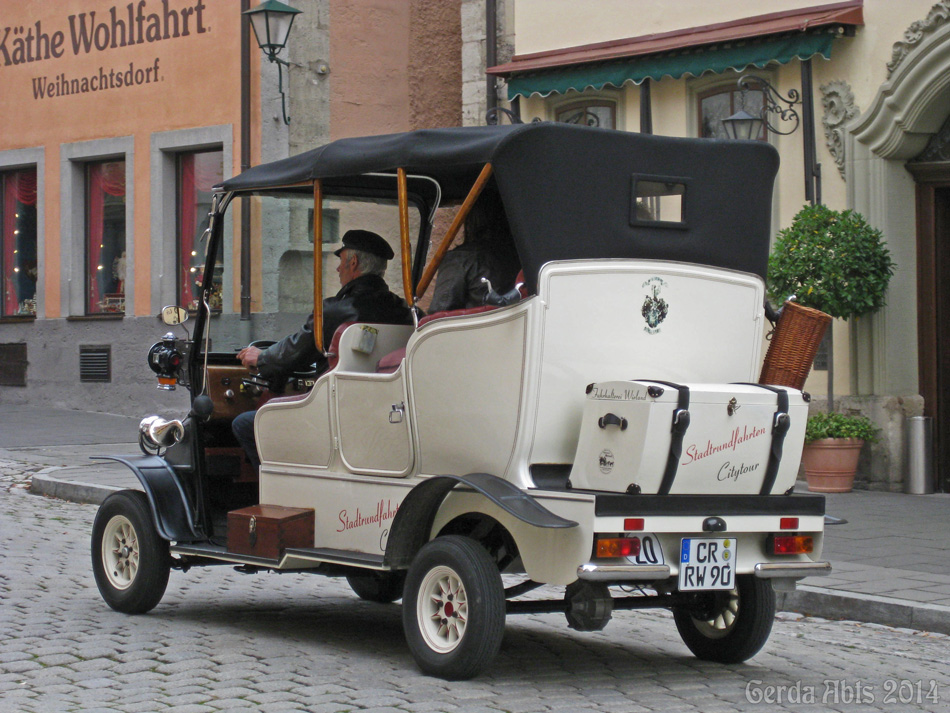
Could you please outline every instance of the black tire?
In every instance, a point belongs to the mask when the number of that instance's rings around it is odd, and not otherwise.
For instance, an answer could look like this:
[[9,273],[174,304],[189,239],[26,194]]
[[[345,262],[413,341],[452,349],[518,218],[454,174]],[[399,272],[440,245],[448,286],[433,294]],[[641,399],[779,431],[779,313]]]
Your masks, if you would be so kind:
[[692,606],[673,609],[674,618],[679,634],[692,653],[700,659],[724,663],[739,663],[751,658],[764,646],[770,634],[775,614],[775,595],[770,582],[750,575],[738,575],[736,579],[736,588],[730,592],[705,592],[696,594]]
[[125,490],[112,494],[105,499],[97,512],[92,531],[92,562],[95,579],[101,595],[107,604],[114,610],[130,614],[146,613],[157,605],[165,592],[170,572],[171,560],[168,543],[158,535],[145,494],[139,491]]
[[403,624],[410,651],[423,673],[450,680],[466,680],[476,675],[493,660],[500,647],[504,632],[506,608],[505,595],[499,570],[489,554],[478,542],[465,537],[452,535],[438,538],[425,545],[416,556],[408,572],[403,598]]
[[371,572],[363,574],[347,575],[346,580],[358,597],[364,600],[379,603],[390,603],[402,598],[406,575],[405,571],[398,572]]

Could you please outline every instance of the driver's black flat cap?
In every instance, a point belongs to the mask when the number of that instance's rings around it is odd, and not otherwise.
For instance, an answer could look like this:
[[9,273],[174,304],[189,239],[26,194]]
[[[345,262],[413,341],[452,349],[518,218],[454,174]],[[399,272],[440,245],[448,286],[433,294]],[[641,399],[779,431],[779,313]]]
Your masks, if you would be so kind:
[[347,231],[342,238],[343,246],[333,253],[338,257],[343,250],[348,248],[358,250],[389,260],[394,257],[394,252],[391,246],[379,235],[374,232],[358,229]]

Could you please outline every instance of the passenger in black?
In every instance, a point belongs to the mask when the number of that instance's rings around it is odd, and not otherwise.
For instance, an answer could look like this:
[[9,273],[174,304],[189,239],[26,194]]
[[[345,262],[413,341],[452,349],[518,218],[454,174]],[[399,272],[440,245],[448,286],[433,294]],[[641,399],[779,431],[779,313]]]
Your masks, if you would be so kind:
[[439,266],[437,279],[428,313],[482,306],[489,289],[481,280],[487,278],[496,292],[502,294],[512,289],[520,269],[520,262],[514,247],[510,229],[497,188],[492,183],[486,187],[468,215],[464,227],[464,242],[447,253]]
[[[343,247],[334,253],[340,260],[337,270],[340,276],[341,288],[335,296],[325,299],[323,305],[323,345],[328,347],[337,328],[345,322],[353,321],[395,324],[412,324],[411,311],[403,300],[391,292],[383,278],[388,261],[394,257],[393,249],[381,236],[366,230],[350,230],[342,237]],[[298,331],[263,349],[252,346],[245,347],[236,355],[244,366],[257,368],[259,374],[273,384],[282,384],[294,371],[308,371],[315,362],[319,374],[328,368],[326,357],[317,351],[313,335],[314,319],[313,313]],[[256,468],[260,463],[254,437],[254,418],[257,411],[248,411],[237,416],[232,423],[232,430]]]

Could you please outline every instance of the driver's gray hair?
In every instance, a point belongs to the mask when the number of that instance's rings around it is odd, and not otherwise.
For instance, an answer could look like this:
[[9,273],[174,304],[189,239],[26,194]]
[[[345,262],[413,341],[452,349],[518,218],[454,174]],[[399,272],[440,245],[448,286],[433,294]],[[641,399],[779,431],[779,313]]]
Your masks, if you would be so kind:
[[360,270],[360,274],[365,275],[370,274],[384,277],[386,270],[388,261],[384,258],[358,249],[348,248],[351,253],[356,256]]

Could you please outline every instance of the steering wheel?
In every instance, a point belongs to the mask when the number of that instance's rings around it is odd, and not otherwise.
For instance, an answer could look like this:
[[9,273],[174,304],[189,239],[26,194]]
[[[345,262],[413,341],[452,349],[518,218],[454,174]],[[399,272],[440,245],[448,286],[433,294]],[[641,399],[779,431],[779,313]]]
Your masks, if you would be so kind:
[[[267,389],[271,389],[271,382],[260,375],[256,373],[249,373],[241,379],[242,385],[254,396],[259,396]],[[254,340],[248,346],[263,350],[276,343],[274,340]]]

